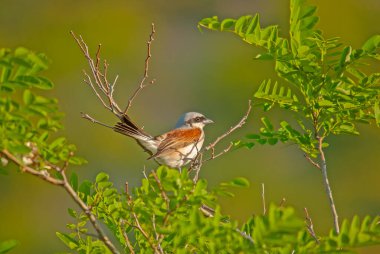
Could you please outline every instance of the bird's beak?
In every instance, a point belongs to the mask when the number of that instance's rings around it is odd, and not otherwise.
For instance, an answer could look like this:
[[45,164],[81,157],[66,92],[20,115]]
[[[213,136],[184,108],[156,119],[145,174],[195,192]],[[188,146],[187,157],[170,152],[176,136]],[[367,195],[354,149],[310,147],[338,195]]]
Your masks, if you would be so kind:
[[214,121],[210,119],[207,119],[203,122],[206,124],[210,124],[214,123]]

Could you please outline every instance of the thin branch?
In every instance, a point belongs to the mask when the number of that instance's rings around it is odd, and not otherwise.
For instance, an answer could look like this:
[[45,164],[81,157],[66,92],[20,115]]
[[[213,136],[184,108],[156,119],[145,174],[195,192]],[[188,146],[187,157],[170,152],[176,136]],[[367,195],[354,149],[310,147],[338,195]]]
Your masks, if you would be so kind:
[[146,167],[145,164],[142,172],[145,179],[148,179],[146,172]]
[[261,184],[262,188],[261,194],[262,198],[263,211],[263,215],[266,215],[267,211],[266,208],[265,193],[265,187],[264,183]]
[[126,232],[123,230],[123,235],[126,242],[128,248],[131,254],[135,254],[135,252],[131,242]]
[[318,238],[315,233],[314,228],[314,227],[311,217],[309,215],[307,208],[304,208],[305,214],[306,218],[305,216],[305,221],[307,229],[310,234],[315,240],[317,244],[320,244],[320,242]]
[[20,167],[22,171],[33,175],[39,177],[44,180],[52,184],[56,185],[60,185],[60,186],[64,185],[64,181],[60,180],[50,176],[50,174],[45,170],[39,171],[34,169],[30,167],[25,165],[19,161],[16,157],[7,150],[2,150],[2,154],[6,156],[9,160],[13,162]]
[[284,207],[286,200],[285,196],[283,199],[282,197],[281,203],[280,201],[279,207]]
[[240,128],[245,124],[249,114],[250,114],[252,108],[251,104],[251,100],[249,100],[248,103],[248,109],[246,113],[241,119],[238,124],[237,124],[229,129],[229,130],[220,136],[213,142],[208,145],[205,149],[207,150],[205,151],[211,150],[211,157],[205,160],[206,161],[214,159],[227,152],[231,149],[232,145],[231,144],[220,153],[215,155],[215,147],[218,143],[229,135],[236,130]]
[[160,241],[161,235],[157,233],[155,218],[155,214],[153,214],[152,219],[153,230],[154,232],[156,237],[155,238],[157,242],[158,242],[157,247],[160,253],[164,254],[164,252],[160,244]]
[[153,22],[151,25],[151,33],[149,37],[149,39],[147,43],[147,56],[145,60],[145,62],[144,75],[139,85],[130,98],[129,98],[127,106],[124,111],[124,114],[126,114],[132,105],[133,101],[136,97],[144,88],[150,84],[152,84],[156,81],[153,79],[150,83],[146,84],[145,83],[146,79],[148,78],[149,62],[150,59],[152,55],[151,54],[151,45],[154,40],[155,28],[155,26]]
[[100,95],[94,85],[91,78],[88,73],[84,70],[83,71],[83,72],[86,78],[84,81],[84,82],[90,86],[95,94],[101,102],[105,108],[111,111],[112,111],[112,109],[110,105],[109,107]]
[[314,166],[320,170],[321,170],[321,169],[320,165],[311,158],[308,154],[304,154],[304,157]]
[[170,201],[166,193],[163,188],[161,183],[156,173],[152,170],[152,174],[158,186],[161,193],[161,195],[165,202],[168,210],[170,209]]
[[59,186],[63,187],[72,198],[80,207],[89,219],[94,228],[97,233],[99,239],[104,242],[104,243],[111,252],[115,254],[119,254],[120,253],[105,234],[98,224],[97,219],[94,214],[92,214],[88,206],[84,203],[82,199],[80,199],[76,192],[69,183],[66,175],[65,170],[59,169],[58,172],[62,175],[63,180],[56,179],[50,176],[47,171],[39,171],[32,168],[28,166],[26,166],[22,163],[12,154],[6,150],[1,151],[6,157],[12,161],[21,168],[25,172],[37,176],[50,183]]
[[253,244],[255,244],[254,240],[253,239],[250,235],[243,231],[239,229],[235,229],[242,237],[248,240]]
[[131,214],[134,221],[134,225],[130,225],[135,228],[140,231],[140,232],[147,241],[150,246],[154,252],[155,253],[160,253],[160,252],[157,246],[153,243],[152,242],[149,236],[146,232],[142,227],[136,214],[133,210],[133,206],[132,199],[131,195],[129,195],[129,185],[127,181],[125,184],[125,186],[127,201],[128,206],[131,208]]
[[135,223],[134,227],[138,229],[141,233],[145,239],[146,239],[150,246],[154,251],[154,253],[160,253],[157,246],[155,246],[154,242],[153,244],[149,236],[142,227],[140,223],[136,214],[137,213],[132,212],[132,215],[134,219]]
[[[135,254],[135,252],[131,242],[125,230],[123,230],[123,235],[126,242],[128,248],[131,254]],[[131,206],[132,202],[132,198],[129,194],[129,184],[127,180],[125,183],[125,190],[127,201],[128,206],[132,207]]]
[[[98,45],[98,48],[95,56],[95,60],[90,56],[89,49],[87,45],[81,36],[77,37],[73,31],[70,31],[71,34],[77,43],[82,52],[87,60],[90,68],[92,77],[85,71],[84,72],[86,79],[83,81],[90,86],[93,91],[104,107],[112,112],[116,117],[121,118],[123,113],[118,105],[115,101],[113,97],[113,88],[117,80],[118,76],[117,76],[112,84],[109,82],[107,77],[108,67],[109,66],[106,60],[104,60],[103,71],[100,68],[100,63],[101,59],[100,54],[101,48],[101,44]],[[106,100],[101,96],[102,93]],[[108,100],[108,102],[105,101]]]
[[85,113],[81,112],[81,117],[92,122],[96,124],[98,124],[105,127],[110,128],[112,129],[113,127],[97,120],[92,117],[89,115]]
[[74,152],[71,151],[69,154],[67,159],[65,160],[63,165],[61,169],[63,172],[66,171],[69,166],[69,160],[74,156]]
[[203,153],[198,153],[197,157],[194,164],[195,164],[195,174],[193,179],[193,183],[196,184],[198,182],[200,170],[202,166],[203,162]]
[[340,231],[338,216],[336,209],[335,204],[333,197],[332,192],[328,178],[327,173],[327,168],[325,156],[323,149],[323,137],[318,137],[318,149],[320,153],[321,167],[321,169],[325,186],[325,189],[328,196],[331,210],[333,217],[335,230],[338,235]]
[[212,153],[211,157],[208,157],[210,158],[204,160],[204,162],[215,159],[216,158],[228,152],[233,146],[233,142],[229,142],[231,143],[223,150],[217,154],[215,154],[215,149],[212,149]]

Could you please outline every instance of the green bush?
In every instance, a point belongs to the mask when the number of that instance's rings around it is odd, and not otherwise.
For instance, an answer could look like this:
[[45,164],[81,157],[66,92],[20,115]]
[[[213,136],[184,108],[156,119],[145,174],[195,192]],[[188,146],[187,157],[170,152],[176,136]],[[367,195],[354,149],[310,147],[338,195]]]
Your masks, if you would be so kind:
[[[261,104],[265,112],[277,105],[283,110],[291,112],[294,117],[294,124],[284,120],[280,122],[278,128],[265,116],[261,119],[263,126],[259,133],[249,134],[246,142],[238,142],[237,145],[251,148],[256,144],[267,144],[274,145],[279,142],[296,144],[304,154],[308,161],[321,170],[334,221],[335,232],[339,233],[339,223],[332,192],[327,175],[327,164],[324,149],[330,145],[325,141],[331,134],[335,135],[346,134],[358,135],[357,124],[374,122],[380,127],[380,72],[366,74],[363,66],[370,65],[370,58],[380,60],[380,35],[373,36],[365,42],[361,48],[357,49],[342,44],[337,37],[326,39],[320,30],[314,28],[319,19],[315,14],[317,7],[307,5],[305,0],[290,0],[290,24],[289,39],[279,36],[278,26],[274,25],[261,28],[259,14],[244,16],[237,19],[228,18],[221,21],[216,17],[206,18],[199,22],[199,27],[214,30],[231,32],[237,35],[247,43],[263,48],[264,53],[258,55],[253,59],[274,61],[275,72],[282,81],[264,80],[253,97],[257,99],[256,107]],[[314,161],[318,157],[319,161]]]

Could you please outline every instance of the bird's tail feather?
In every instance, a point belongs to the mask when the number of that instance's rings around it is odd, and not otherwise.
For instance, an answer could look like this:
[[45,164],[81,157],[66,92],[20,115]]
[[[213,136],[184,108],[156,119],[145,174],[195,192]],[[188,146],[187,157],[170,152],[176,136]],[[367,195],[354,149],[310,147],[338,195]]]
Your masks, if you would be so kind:
[[124,115],[121,119],[122,122],[118,122],[113,128],[114,131],[122,134],[128,136],[141,140],[147,140],[152,138],[153,137],[145,132],[134,123],[132,121],[127,115]]

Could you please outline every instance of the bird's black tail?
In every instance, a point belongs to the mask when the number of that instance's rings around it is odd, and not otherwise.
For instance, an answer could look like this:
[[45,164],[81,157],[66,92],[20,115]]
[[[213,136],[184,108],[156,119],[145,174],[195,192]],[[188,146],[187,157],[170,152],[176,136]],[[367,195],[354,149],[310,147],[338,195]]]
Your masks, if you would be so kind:
[[145,132],[134,123],[132,121],[127,115],[123,115],[122,119],[121,117],[121,122],[118,122],[113,128],[114,131],[122,134],[128,136],[141,140],[145,140],[150,139],[153,137]]

